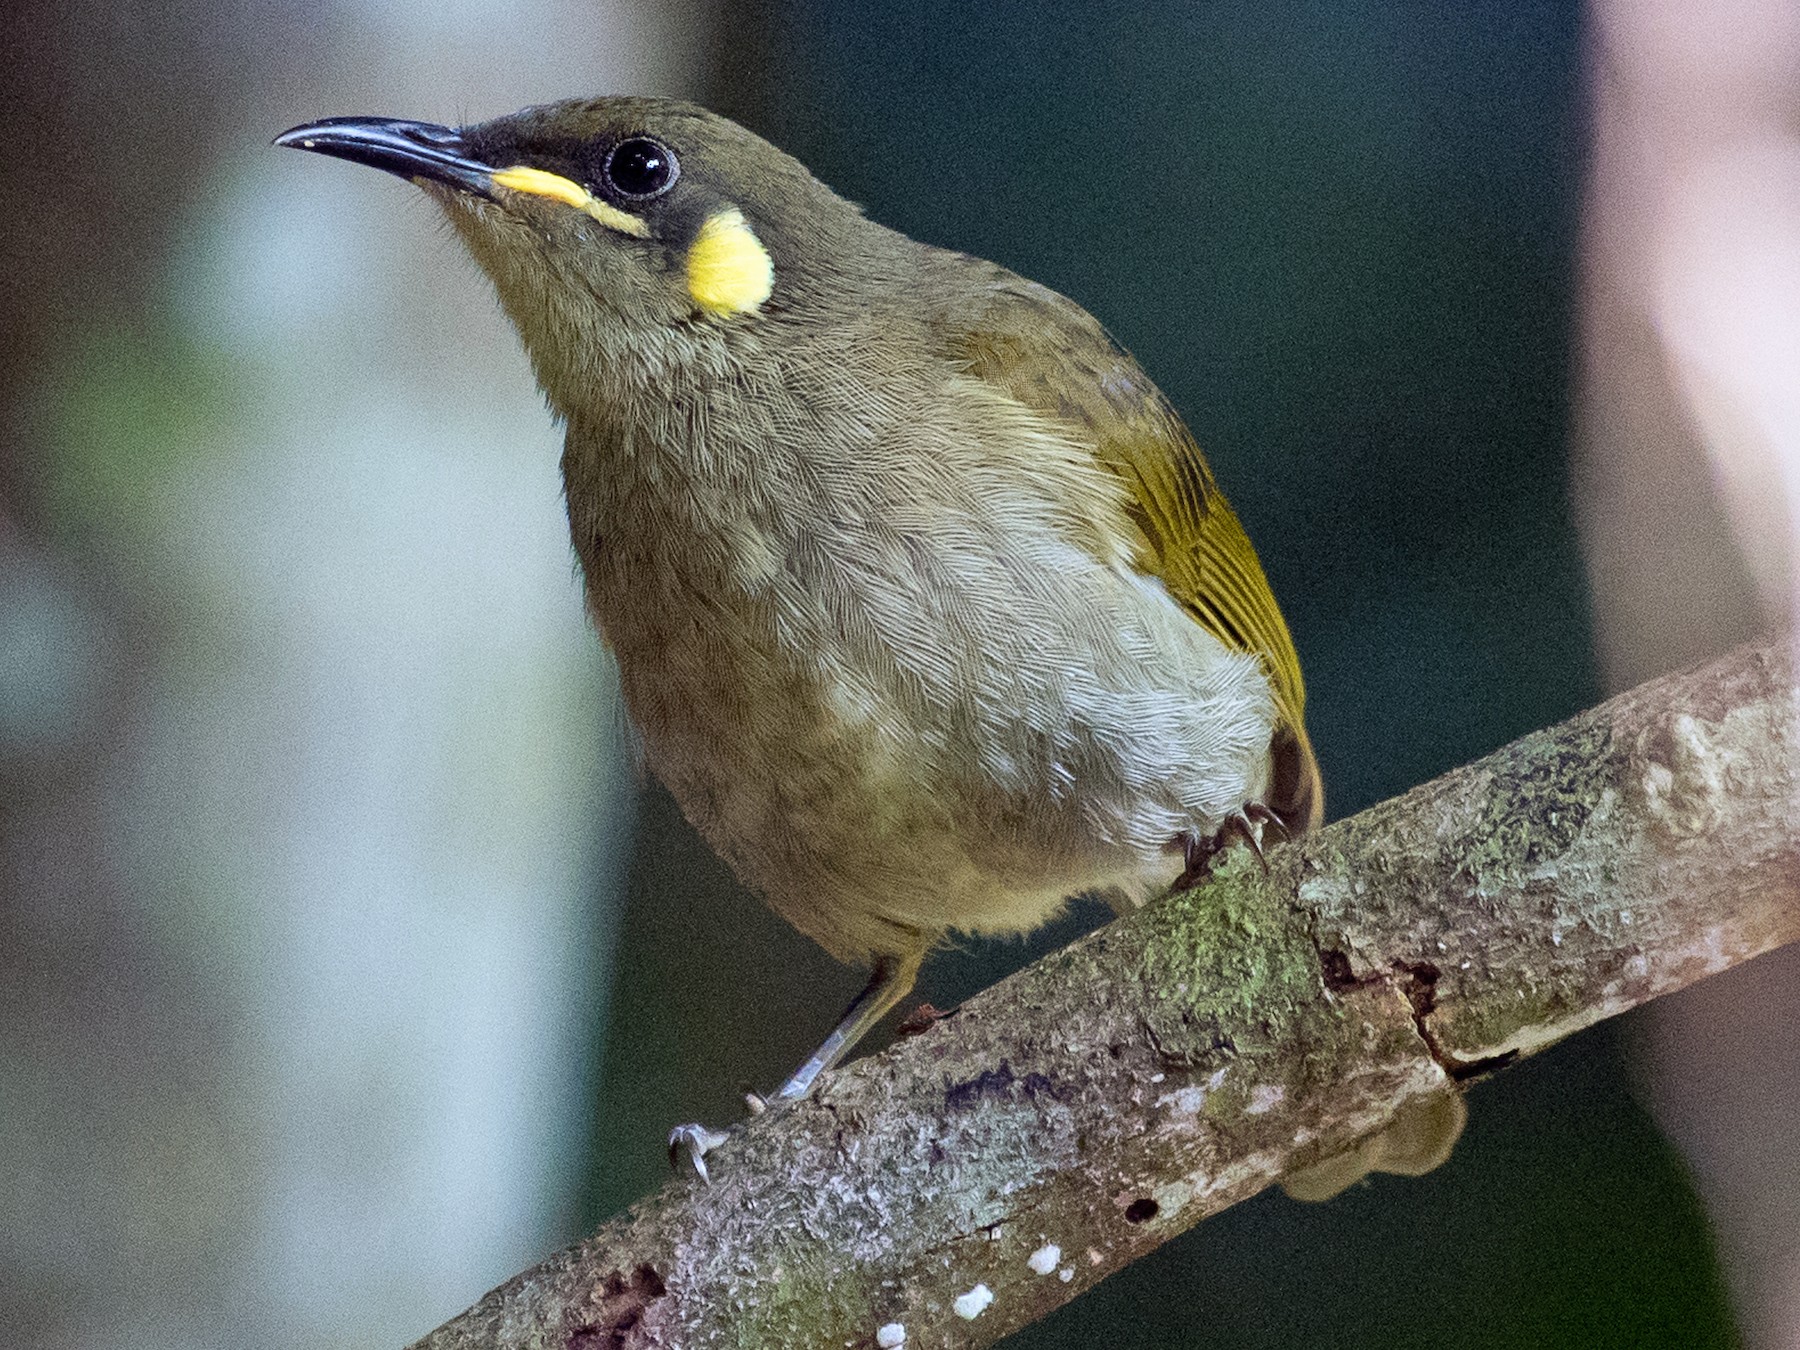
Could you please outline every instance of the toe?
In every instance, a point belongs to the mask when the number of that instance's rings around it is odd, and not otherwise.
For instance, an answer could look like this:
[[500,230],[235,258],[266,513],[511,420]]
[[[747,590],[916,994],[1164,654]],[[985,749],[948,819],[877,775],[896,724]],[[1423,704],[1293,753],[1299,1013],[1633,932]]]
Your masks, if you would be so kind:
[[691,1123],[677,1126],[671,1132],[667,1141],[671,1168],[680,1172],[684,1159],[704,1183],[710,1184],[710,1173],[705,1159],[706,1154],[722,1145],[729,1137],[726,1133],[710,1129],[701,1124]]

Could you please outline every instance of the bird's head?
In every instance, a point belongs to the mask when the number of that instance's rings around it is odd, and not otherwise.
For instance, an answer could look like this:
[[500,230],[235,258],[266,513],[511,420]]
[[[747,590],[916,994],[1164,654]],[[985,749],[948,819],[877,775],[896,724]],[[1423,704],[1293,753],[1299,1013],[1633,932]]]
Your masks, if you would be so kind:
[[331,118],[285,131],[275,142],[369,165],[409,179],[436,196],[476,260],[492,278],[551,398],[566,415],[574,389],[592,388],[600,367],[636,362],[652,369],[715,349],[731,329],[855,305],[858,279],[891,272],[901,237],[879,228],[818,181],[797,161],[735,123],[688,103],[620,96],[549,104],[460,129],[390,118]]

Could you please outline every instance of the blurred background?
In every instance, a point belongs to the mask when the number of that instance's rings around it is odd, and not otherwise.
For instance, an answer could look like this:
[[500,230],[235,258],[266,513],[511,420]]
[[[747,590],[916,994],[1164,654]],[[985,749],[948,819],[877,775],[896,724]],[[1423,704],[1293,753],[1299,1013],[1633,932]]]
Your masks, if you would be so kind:
[[[861,983],[761,910],[633,769],[605,658],[585,628],[559,501],[557,437],[488,290],[418,194],[399,181],[267,146],[294,122],[356,111],[465,122],[564,95],[639,91],[693,96],[765,133],[886,224],[999,261],[1081,300],[1133,351],[1188,418],[1255,539],[1299,641],[1333,816],[1350,813],[1630,685],[1789,622],[1800,429],[1800,7],[1787,0],[1284,4],[673,3],[18,0],[0,54],[0,264],[0,1228],[0,1343],[34,1348],[399,1346],[662,1182],[671,1123],[734,1118],[741,1088],[777,1084]],[[1025,1347],[1800,1347],[1800,969],[1790,951],[1582,1036],[1476,1089],[1470,1132],[1449,1165],[1420,1182],[1381,1178],[1324,1207],[1263,1195],[1179,1239],[1015,1341]],[[928,966],[918,996],[945,1007],[1102,918],[1086,906],[1028,943],[965,943]]]

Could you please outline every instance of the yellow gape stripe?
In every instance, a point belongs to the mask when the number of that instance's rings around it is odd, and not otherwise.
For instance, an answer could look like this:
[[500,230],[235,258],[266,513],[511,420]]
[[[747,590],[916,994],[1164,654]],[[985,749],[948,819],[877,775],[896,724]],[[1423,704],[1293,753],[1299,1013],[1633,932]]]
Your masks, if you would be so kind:
[[719,316],[755,312],[770,296],[773,283],[773,265],[769,255],[739,211],[733,208],[718,212],[704,222],[689,251],[687,261],[687,281],[692,300],[709,313]]
[[493,172],[492,181],[498,186],[559,201],[580,211],[612,230],[635,237],[646,237],[649,228],[644,221],[595,197],[579,184],[562,176],[527,166],[513,166]]

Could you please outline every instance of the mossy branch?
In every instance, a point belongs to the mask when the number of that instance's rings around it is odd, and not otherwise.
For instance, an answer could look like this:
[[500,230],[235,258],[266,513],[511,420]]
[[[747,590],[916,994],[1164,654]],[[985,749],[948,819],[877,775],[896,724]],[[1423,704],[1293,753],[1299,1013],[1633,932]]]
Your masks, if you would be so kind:
[[431,1350],[483,1347],[831,1347],[888,1345],[985,1346],[1039,1318],[1192,1224],[1364,1139],[1400,1110],[1596,1022],[1800,937],[1800,738],[1790,653],[1782,646],[1744,649],[1707,668],[1656,681],[1273,854],[1268,874],[1239,859],[1213,882],[1110,925],[985,992],[925,1033],[831,1075],[811,1098],[753,1121],[712,1156],[714,1185],[678,1179],[583,1243],[518,1276],[418,1344]]

